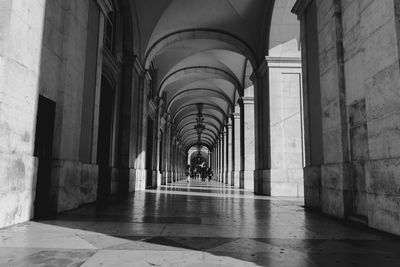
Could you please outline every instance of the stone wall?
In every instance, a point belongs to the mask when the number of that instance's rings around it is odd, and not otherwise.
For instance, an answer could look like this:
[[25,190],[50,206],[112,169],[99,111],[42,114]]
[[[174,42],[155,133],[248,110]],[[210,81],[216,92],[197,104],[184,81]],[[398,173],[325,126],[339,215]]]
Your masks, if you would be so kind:
[[[43,53],[41,63],[41,71],[40,90],[40,94],[56,102],[53,156],[53,162],[51,190],[51,197],[55,211],[59,212],[77,207],[82,204],[92,202],[96,200],[98,168],[94,161],[82,162],[80,158],[81,121],[83,116],[82,105],[85,86],[85,70],[88,35],[89,1],[73,0],[64,1],[48,0],[46,6],[43,45]],[[96,45],[90,49],[97,50],[97,39]],[[96,5],[97,9],[93,12],[101,12]]]
[[[400,182],[397,164],[400,155],[399,136],[396,130],[399,124],[400,98],[398,94],[400,73],[398,61],[398,49],[399,45],[396,34],[397,29],[394,2],[390,0],[360,1],[342,1],[335,4],[340,6],[342,14],[341,23],[343,39],[343,63],[344,71],[342,79],[345,85],[345,106],[347,114],[348,140],[348,149],[351,172],[347,177],[348,181],[344,181],[345,190],[351,192],[348,196],[344,196],[345,216],[363,221],[373,227],[394,233],[400,234],[400,199],[399,190]],[[323,13],[327,11],[329,5],[321,4],[319,10],[321,26],[324,22]],[[324,87],[328,89],[326,80]]]
[[[310,68],[306,61],[302,63],[305,71],[304,79],[308,82],[306,88],[310,94],[319,88],[321,104],[323,162],[320,174],[317,166],[313,165],[311,157],[306,157],[309,168],[305,169],[306,181],[312,173],[312,183],[307,183],[306,198],[306,206],[317,208],[328,214],[361,222],[375,228],[400,235],[400,173],[398,167],[400,151],[400,137],[397,130],[399,124],[400,98],[398,93],[400,84],[398,19],[399,1],[387,0],[325,0],[315,1],[298,0],[294,9],[302,22],[302,34],[303,44],[309,47],[313,39],[307,37],[307,31],[312,32],[311,26],[307,23],[311,18],[311,11],[315,3],[316,8],[319,55],[319,84],[310,78],[318,72]],[[320,183],[320,202],[314,197]],[[312,139],[307,143],[306,152],[312,150]],[[303,54],[310,53],[309,49],[304,49]],[[310,129],[311,125],[306,125],[306,133]],[[305,102],[309,108],[314,104]]]
[[26,1],[18,0],[6,0],[0,2],[0,128],[0,227],[26,221],[32,218],[32,210],[35,194],[37,159],[33,157],[37,103],[40,59],[43,29],[43,21],[45,9],[45,1],[39,0]]

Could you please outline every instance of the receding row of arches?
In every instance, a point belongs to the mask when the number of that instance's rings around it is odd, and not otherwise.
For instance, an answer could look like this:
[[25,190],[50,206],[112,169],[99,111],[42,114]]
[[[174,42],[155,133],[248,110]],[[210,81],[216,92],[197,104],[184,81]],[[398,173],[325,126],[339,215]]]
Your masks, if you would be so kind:
[[[184,178],[186,165],[193,161],[191,152],[195,147],[200,159],[212,168],[215,180],[262,194],[282,194],[278,186],[290,187],[290,195],[302,196],[302,171],[284,173],[289,165],[301,170],[301,132],[300,99],[301,79],[295,80],[288,73],[300,76],[299,23],[290,10],[295,0],[197,1],[170,0],[161,2],[155,1],[86,0],[76,7],[75,2],[48,0],[44,12],[42,52],[40,60],[39,96],[53,103],[54,124],[50,119],[44,127],[55,129],[49,147],[52,152],[49,160],[39,158],[39,166],[46,165],[47,174],[38,177],[37,191],[44,198],[36,198],[35,208],[46,210],[35,214],[62,212],[93,201],[105,202],[113,194],[131,192],[173,183]],[[288,96],[284,93],[274,94],[269,92],[282,92],[289,89],[298,91],[297,98],[291,102],[292,114],[284,104]],[[285,126],[291,119],[296,121],[295,135],[283,134]],[[272,80],[267,74],[270,67],[279,70]],[[57,34],[63,37],[63,42],[56,42],[51,38]],[[271,166],[275,166],[278,175],[270,175]],[[281,130],[271,135],[271,126]],[[59,13],[66,15],[60,16],[45,16]]]

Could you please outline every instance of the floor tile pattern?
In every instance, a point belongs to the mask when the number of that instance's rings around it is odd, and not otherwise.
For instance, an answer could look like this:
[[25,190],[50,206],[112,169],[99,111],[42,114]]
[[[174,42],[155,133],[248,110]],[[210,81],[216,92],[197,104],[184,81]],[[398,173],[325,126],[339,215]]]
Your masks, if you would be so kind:
[[400,266],[400,238],[319,214],[304,211],[302,199],[255,196],[248,191],[236,189],[216,182],[204,182],[193,180],[188,183],[184,181],[155,190],[149,190],[111,199],[109,203],[101,206],[93,204],[58,215],[55,219],[43,221],[34,221],[0,229],[0,266],[172,266],[348,266]]

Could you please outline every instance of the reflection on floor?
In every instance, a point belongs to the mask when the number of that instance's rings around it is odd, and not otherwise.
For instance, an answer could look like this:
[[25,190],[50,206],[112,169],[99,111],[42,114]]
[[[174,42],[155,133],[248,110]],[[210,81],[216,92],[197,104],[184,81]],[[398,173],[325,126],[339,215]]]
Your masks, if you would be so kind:
[[0,266],[178,266],[374,266],[400,266],[400,239],[395,237],[362,227],[348,224],[319,214],[305,212],[299,199],[254,196],[249,192],[232,188],[215,182],[191,181],[189,185],[185,181],[177,184],[133,194],[124,198],[114,199],[107,205],[100,207],[90,205],[60,215],[57,219],[49,221],[29,222],[0,230]]

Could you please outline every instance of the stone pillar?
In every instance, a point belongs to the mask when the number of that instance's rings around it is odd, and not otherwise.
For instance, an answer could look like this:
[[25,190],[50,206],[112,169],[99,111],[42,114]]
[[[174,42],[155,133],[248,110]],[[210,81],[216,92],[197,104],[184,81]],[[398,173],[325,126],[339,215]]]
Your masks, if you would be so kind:
[[221,145],[220,154],[221,152],[220,161],[221,165],[220,172],[220,181],[223,183],[225,183],[225,170],[226,172],[225,166],[226,168],[225,160],[226,156],[225,154],[226,150],[225,143],[226,145],[225,138],[226,134],[225,129],[224,129],[220,136],[221,136]]
[[224,183],[227,184],[228,184],[228,180],[229,176],[228,177],[229,169],[229,140],[230,136],[228,130],[228,125],[226,125],[225,128],[225,136],[224,145],[225,143],[224,152],[225,161],[224,176]]
[[[151,168],[146,171],[150,171],[152,180],[151,185],[152,188],[156,188],[160,183],[158,180],[158,163],[159,159],[158,155],[159,151],[160,135],[160,119],[161,113],[160,115],[161,110],[160,105],[160,99],[151,99],[149,102],[149,106],[151,106],[149,112],[153,121],[153,125],[150,125],[153,127],[152,132],[153,130],[153,134],[151,137],[153,145],[151,153],[152,157],[151,161],[149,165],[150,167]],[[146,145],[147,147],[147,142]]]
[[[303,20],[302,35],[304,42],[304,25],[313,34],[317,33],[318,39],[313,40],[306,37],[307,47],[313,46],[318,49],[320,56],[324,50],[324,59],[319,60],[319,84],[313,84],[307,87],[310,97],[313,89],[320,84],[320,93],[322,125],[322,156],[323,162],[321,166],[321,193],[320,198],[321,208],[324,213],[343,218],[352,208],[351,202],[353,191],[351,187],[353,171],[350,161],[350,143],[352,138],[349,134],[349,128],[348,121],[353,120],[348,118],[347,111],[354,107],[346,107],[346,98],[355,95],[360,95],[360,88],[369,88],[363,80],[359,86],[353,76],[349,86],[357,85],[353,95],[347,95],[344,66],[345,64],[343,42],[342,8],[340,0],[330,0],[319,7],[318,2],[308,1],[298,1],[294,9],[299,16],[306,15],[308,21],[317,21],[314,25],[309,24],[305,25]],[[371,35],[362,41],[372,40],[372,46],[376,46],[376,41],[380,44],[378,49],[372,53],[377,53],[382,49],[384,41],[381,34],[371,39]],[[370,10],[365,14],[375,14],[370,17],[363,17],[362,21],[374,20],[384,7],[376,5],[376,12]],[[357,117],[363,118],[367,117],[362,110],[357,110]],[[369,63],[374,66],[378,57],[374,54]],[[360,59],[357,69],[362,68],[364,60]],[[356,42],[352,42],[351,49],[357,48]],[[376,93],[379,85],[375,84],[372,87]],[[309,76],[306,71],[307,79],[318,73],[310,73]],[[363,43],[362,50],[371,45]],[[307,53],[311,51],[307,49],[306,59],[311,59]],[[312,64],[306,64],[307,69]],[[311,183],[306,182],[307,188]],[[386,23],[387,18],[381,21]],[[354,32],[363,36],[365,34]],[[382,69],[377,76],[380,77]],[[387,43],[393,43],[392,39]],[[379,59],[385,61],[381,56]],[[368,142],[367,139],[361,142]],[[325,51],[330,51],[327,55]],[[315,81],[310,79],[311,83]],[[367,145],[365,149],[369,149]]]
[[137,157],[135,164],[136,173],[135,190],[145,190],[146,186],[147,173],[146,166],[146,161],[147,139],[147,126],[149,105],[148,102],[148,93],[150,89],[150,84],[151,78],[148,72],[143,72],[141,78],[139,98],[138,116],[139,120],[138,135],[138,148],[139,154]]
[[270,80],[269,84],[270,92],[270,118],[271,170],[270,183],[272,196],[287,196],[304,197],[303,180],[303,166],[302,143],[302,123],[300,94],[301,88],[301,64],[300,57],[266,57],[268,63]]
[[238,102],[239,106],[240,122],[240,159],[239,180],[239,187],[240,189],[244,189],[245,180],[244,176],[245,162],[245,122],[244,115],[245,117],[244,109],[243,98],[239,98]]
[[216,181],[219,181],[218,177],[219,169],[219,142],[218,140],[215,146],[215,151],[214,164],[215,162],[214,166],[214,170],[213,172],[215,176],[214,177]]
[[182,178],[182,160],[183,162],[182,155],[182,146],[180,141],[178,145],[177,156],[177,160],[176,165],[177,163],[177,181],[180,181]]
[[170,139],[169,162],[168,182],[169,183],[173,183],[173,179],[174,167],[173,163],[174,159],[174,154],[175,144],[174,146],[175,140],[173,128],[173,125],[171,125],[171,129],[170,134],[171,132]]
[[169,160],[170,150],[169,151],[170,143],[170,123],[167,118],[166,121],[164,128],[163,137],[162,157],[161,159],[162,161],[162,179],[161,183],[162,185],[166,185],[168,180],[169,164],[168,165]]
[[177,180],[177,168],[176,164],[177,160],[177,150],[178,142],[176,138],[177,137],[174,137],[173,146],[173,151],[171,159],[172,163],[172,182],[176,182]]
[[[255,194],[270,195],[271,191],[270,184],[270,120],[269,106],[270,108],[269,97],[269,78],[268,74],[267,63],[264,61],[260,68],[253,74],[251,78],[254,84],[254,89],[255,99],[254,104],[255,120],[254,124],[255,152],[254,190]],[[246,112],[250,112],[246,107],[246,102],[245,104],[245,114],[246,120],[249,116]],[[245,171],[247,168],[245,163],[245,165]],[[246,156],[247,158],[247,151]]]
[[217,146],[216,163],[216,170],[215,174],[216,176],[216,180],[219,181],[219,177],[220,165],[220,141],[218,136]]
[[162,174],[163,170],[162,161],[162,150],[161,146],[163,145],[164,137],[164,132],[162,131],[165,121],[163,117],[162,118],[160,113],[159,118],[159,123],[156,129],[157,135],[157,145],[155,153],[156,157],[156,164],[155,168],[156,174],[156,186],[159,187],[162,183]]
[[220,164],[219,160],[220,156],[220,149],[219,140],[216,146],[216,154],[215,161],[216,165],[214,166],[216,166],[215,171],[214,173],[217,181],[219,181],[219,174],[218,176],[219,172]]
[[234,185],[233,184],[233,177],[232,175],[234,155],[233,150],[233,133],[232,135],[233,129],[233,124],[231,121],[231,123],[227,125],[227,161],[226,159],[227,165],[226,184]]
[[255,128],[254,121],[254,97],[250,96],[242,97],[243,105],[244,131],[244,169],[243,173],[244,177],[244,188],[249,190],[254,191],[254,180],[255,158],[255,139],[254,141],[255,136],[254,132]]
[[[0,121],[1,128],[0,155],[0,170],[1,176],[0,193],[0,228],[10,225],[30,220],[33,215],[33,205],[36,187],[37,160],[34,156],[35,126],[37,110],[40,59],[42,48],[43,21],[45,16],[45,1],[33,1],[12,0],[1,2],[0,15],[1,19],[0,38]],[[34,11],[34,16],[27,15]]]
[[302,65],[302,85],[303,127],[303,135],[304,143],[303,148],[304,152],[304,190],[305,206],[311,209],[317,210],[321,210],[321,166],[323,162],[322,118],[321,103],[321,93],[320,80],[319,59],[317,13],[316,1],[307,1],[302,0],[296,2],[292,12],[298,15],[300,22],[301,57]]
[[[233,146],[232,144],[233,150],[233,159],[234,157],[233,164],[232,172],[233,181],[234,179],[233,185],[237,187],[240,187],[240,172],[242,171],[241,166],[241,158],[243,153],[241,153],[241,136],[240,113],[235,113],[233,115]],[[240,112],[240,108],[238,104],[236,107],[237,110],[239,107],[239,112]]]

